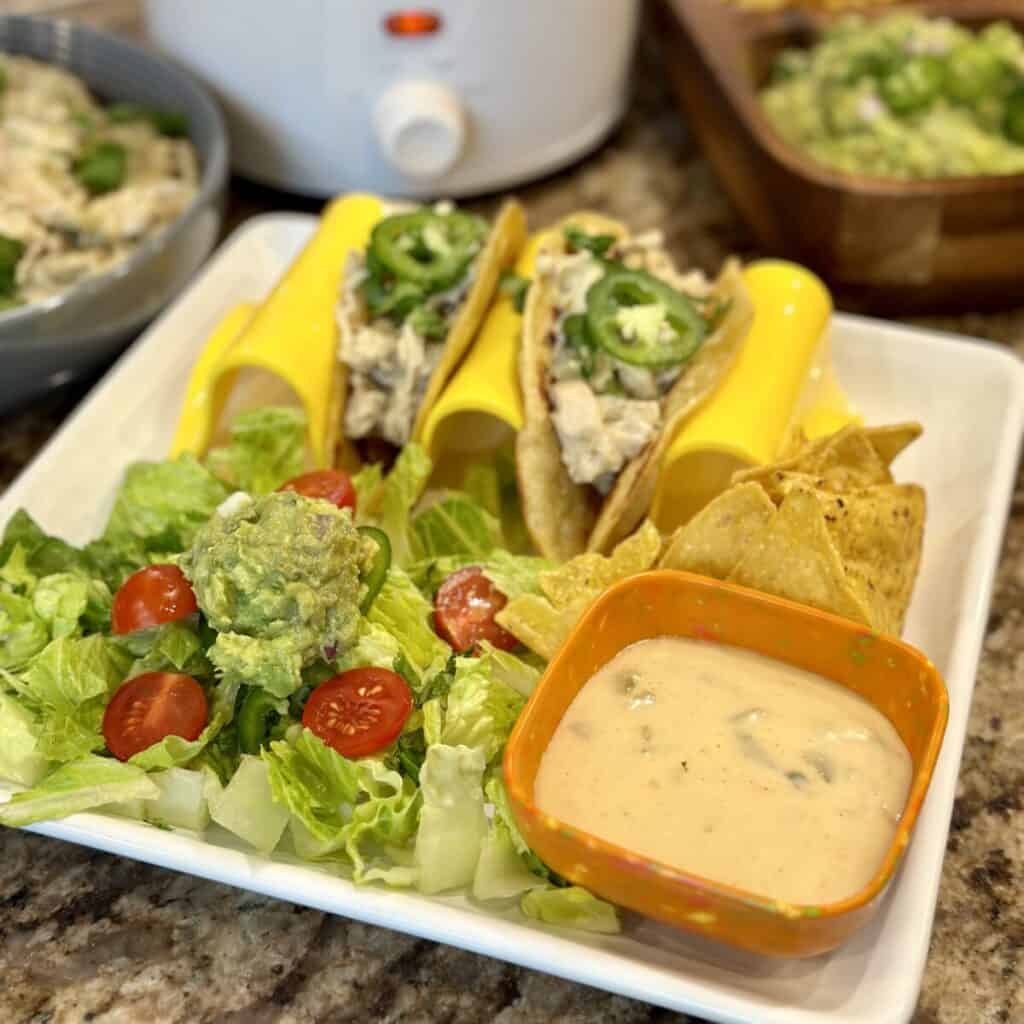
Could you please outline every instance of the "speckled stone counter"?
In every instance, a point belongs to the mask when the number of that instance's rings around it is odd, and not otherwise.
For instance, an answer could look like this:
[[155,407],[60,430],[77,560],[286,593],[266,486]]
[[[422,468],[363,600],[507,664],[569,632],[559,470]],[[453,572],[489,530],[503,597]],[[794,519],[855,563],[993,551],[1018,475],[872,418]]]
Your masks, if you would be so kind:
[[[442,946],[88,850],[11,831],[0,832],[0,1024],[237,1022],[243,1024],[311,1024],[315,1022],[499,1022],[503,1024],[684,1021],[678,1015]],[[973,707],[933,934],[916,1024],[1024,1024],[1024,986],[1020,975],[1024,933],[1021,887],[1024,857],[1024,477],[1018,481]],[[751,253],[750,242],[664,95],[648,44],[638,62],[635,99],[626,124],[600,152],[561,175],[520,192],[537,224],[586,205],[623,216],[637,229],[661,225],[678,257],[712,270],[728,252]],[[6,485],[67,415],[77,395],[63,395],[0,421],[0,487]],[[1024,356],[1024,309],[1004,314],[936,320],[934,324],[1005,343]],[[236,219],[262,205],[295,206],[294,201],[245,189],[236,198]]]

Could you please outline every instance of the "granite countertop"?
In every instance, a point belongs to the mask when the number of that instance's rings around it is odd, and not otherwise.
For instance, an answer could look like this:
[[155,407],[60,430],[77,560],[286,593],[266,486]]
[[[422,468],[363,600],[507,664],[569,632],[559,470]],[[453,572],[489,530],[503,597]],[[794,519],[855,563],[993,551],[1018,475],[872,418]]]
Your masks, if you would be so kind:
[[[360,1021],[528,1024],[532,1022],[683,1022],[682,1016],[447,947],[67,844],[5,829],[0,837],[0,1020],[6,1024],[76,1024],[80,1022],[211,1022],[251,1024]],[[1003,1024],[1024,1022],[1024,903],[1019,896],[1024,866],[1024,480],[1019,478],[998,576],[961,772],[928,963],[915,1024]],[[536,224],[586,205],[625,217],[637,230],[661,225],[678,257],[712,270],[728,252],[752,253],[752,244],[667,100],[649,40],[638,60],[633,104],[624,125],[600,152],[558,176],[519,192]],[[0,489],[30,460],[80,397],[81,388],[0,420]],[[1006,344],[1024,356],[1024,309],[999,314],[937,319],[928,322]],[[235,219],[262,206],[306,205],[241,187],[235,197]]]

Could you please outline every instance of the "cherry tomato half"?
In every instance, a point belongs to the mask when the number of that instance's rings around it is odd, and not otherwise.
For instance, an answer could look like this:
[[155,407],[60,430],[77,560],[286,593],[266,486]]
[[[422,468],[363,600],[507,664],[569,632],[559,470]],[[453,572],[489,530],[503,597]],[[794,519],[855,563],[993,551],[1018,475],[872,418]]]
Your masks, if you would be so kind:
[[294,491],[306,497],[323,499],[340,508],[350,508],[354,515],[356,508],[356,493],[350,476],[343,471],[335,469],[326,469],[304,473],[288,481],[278,489],[282,491]]
[[159,672],[148,672],[127,680],[115,693],[104,714],[103,733],[108,748],[121,762],[126,760],[172,734],[191,741],[198,738],[208,721],[208,703],[203,689],[193,677],[182,674]]
[[397,673],[383,668],[368,667],[350,670],[326,681],[313,690],[303,711],[302,724],[344,757],[356,758],[370,755],[386,747],[398,737],[413,708],[412,694],[407,684]]
[[155,564],[139,570],[127,578],[114,596],[111,613],[112,632],[122,634],[182,619],[198,611],[196,597],[188,581],[179,568],[170,564]]
[[473,649],[482,641],[486,640],[495,647],[504,650],[513,650],[518,644],[517,639],[495,622],[495,616],[507,603],[507,597],[490,582],[479,566],[471,566],[458,571],[449,576],[439,588],[435,597],[434,621],[436,632],[458,652],[464,653]]

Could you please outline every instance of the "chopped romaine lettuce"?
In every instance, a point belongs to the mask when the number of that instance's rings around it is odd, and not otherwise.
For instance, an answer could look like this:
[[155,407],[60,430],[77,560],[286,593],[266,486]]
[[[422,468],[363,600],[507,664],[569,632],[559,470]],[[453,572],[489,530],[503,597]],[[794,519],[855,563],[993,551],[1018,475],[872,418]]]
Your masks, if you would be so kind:
[[545,923],[599,933],[612,934],[619,932],[620,926],[618,915],[614,906],[599,899],[585,889],[575,886],[565,888],[545,887],[530,890],[521,898],[520,907],[526,916]]
[[482,780],[486,760],[481,749],[437,744],[430,746],[420,774],[423,802],[415,848],[415,862],[419,872],[418,885],[422,892],[430,894],[470,885],[473,880],[482,844],[488,829],[483,797]]
[[205,790],[210,817],[217,823],[263,853],[270,853],[276,846],[287,825],[289,817],[288,809],[274,801],[266,764],[259,757],[243,755],[238,767],[227,786],[223,787],[213,773],[206,772]]
[[65,572],[51,574],[40,579],[33,589],[32,596],[33,606],[37,614],[46,624],[52,638],[82,634],[83,627],[98,630],[106,627],[110,620],[111,594],[105,583],[99,579],[91,579],[76,573]]
[[38,577],[60,572],[75,571],[88,575],[92,574],[96,568],[87,554],[62,540],[47,535],[25,510],[18,510],[7,523],[0,544],[0,564],[7,563],[16,546],[20,545],[23,549],[28,569]]
[[159,791],[157,796],[143,803],[143,816],[154,824],[203,832],[210,820],[206,797],[205,778],[201,771],[172,767],[162,771],[153,772],[149,777]]
[[483,558],[502,543],[501,531],[499,521],[475,500],[457,493],[452,493],[440,497],[413,518],[413,555],[416,560],[454,556],[470,560]]
[[121,572],[132,564],[140,565],[178,554],[187,548],[195,535],[229,494],[228,488],[192,456],[182,455],[172,461],[135,463],[127,469],[99,547],[87,549],[105,559]]
[[379,880],[395,885],[410,885],[413,879],[406,864],[396,863],[395,852],[407,845],[417,828],[420,796],[413,782],[374,758],[350,760],[337,753],[308,730],[302,730],[294,743],[279,740],[263,751],[274,799],[292,814],[292,839],[301,855],[313,860],[344,855],[357,881]]
[[264,407],[241,412],[231,423],[229,445],[211,451],[206,460],[207,467],[233,487],[257,495],[269,493],[302,471],[305,457],[306,416],[300,409],[287,407]]
[[491,823],[488,833],[483,842],[473,881],[473,897],[482,901],[514,898],[532,889],[546,886],[546,882],[528,869],[513,842],[510,831],[503,821],[496,816]]
[[385,630],[395,638],[407,663],[416,673],[419,685],[412,688],[419,690],[439,672],[443,670],[451,653],[449,646],[436,635],[431,623],[433,608],[404,571],[394,566],[389,571],[384,584],[368,614],[369,621]]
[[450,746],[474,747],[480,749],[488,762],[492,761],[502,750],[525,702],[521,694],[493,676],[490,663],[483,658],[465,657],[456,660],[455,680],[448,693],[440,741]]
[[390,472],[381,481],[379,474],[369,473],[357,477],[356,486],[360,521],[376,525],[387,533],[391,543],[393,565],[404,566],[414,559],[411,525],[412,511],[422,494],[433,467],[430,459],[422,448],[414,444],[408,444],[403,448]]
[[8,803],[0,806],[0,824],[20,827],[40,821],[60,818],[108,804],[139,799],[153,799],[159,795],[158,788],[139,767],[91,754],[59,767],[41,780],[31,789],[15,794]]
[[25,786],[34,786],[46,773],[49,762],[41,753],[39,739],[41,724],[39,718],[25,707],[11,695],[0,691],[0,777],[11,780]]
[[49,637],[46,625],[34,610],[31,599],[0,589],[0,669],[17,670],[26,665],[46,647]]

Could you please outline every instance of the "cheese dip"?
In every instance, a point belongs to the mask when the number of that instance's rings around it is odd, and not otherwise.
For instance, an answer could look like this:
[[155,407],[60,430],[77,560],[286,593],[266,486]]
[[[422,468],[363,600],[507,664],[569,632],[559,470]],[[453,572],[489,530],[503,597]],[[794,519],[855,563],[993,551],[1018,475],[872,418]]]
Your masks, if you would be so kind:
[[877,709],[853,692],[818,675],[736,647],[663,636],[627,646],[584,684],[561,720],[543,756],[535,783],[534,801],[542,811],[618,846],[708,879],[792,904],[828,904],[854,895],[872,878],[890,845],[903,810],[912,773],[911,758],[892,725]]

